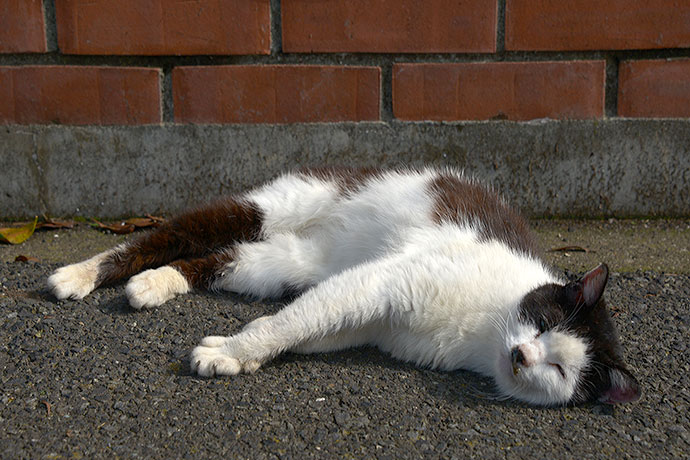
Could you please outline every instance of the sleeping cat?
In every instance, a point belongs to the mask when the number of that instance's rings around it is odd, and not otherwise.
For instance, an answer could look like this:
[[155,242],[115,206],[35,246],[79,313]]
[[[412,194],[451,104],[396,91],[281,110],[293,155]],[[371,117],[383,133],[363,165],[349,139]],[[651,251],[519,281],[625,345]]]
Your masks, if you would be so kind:
[[191,353],[191,369],[202,376],[227,375],[256,371],[263,363],[285,351],[304,353],[324,352],[371,344],[399,359],[442,370],[469,369],[493,378],[500,395],[540,405],[564,405],[596,399],[609,403],[633,401],[640,397],[639,385],[624,364],[615,329],[602,296],[608,277],[608,268],[602,264],[575,281],[567,283],[542,261],[526,222],[495,193],[457,171],[432,169],[383,171],[325,169],[286,174],[246,194],[225,199],[170,220],[151,233],[82,262],[58,269],[47,281],[57,298],[82,298],[97,287],[130,277],[125,292],[133,308],[154,307],[194,288],[225,290],[262,298],[279,297],[288,292],[302,293],[275,315],[258,318],[232,337],[208,336]]

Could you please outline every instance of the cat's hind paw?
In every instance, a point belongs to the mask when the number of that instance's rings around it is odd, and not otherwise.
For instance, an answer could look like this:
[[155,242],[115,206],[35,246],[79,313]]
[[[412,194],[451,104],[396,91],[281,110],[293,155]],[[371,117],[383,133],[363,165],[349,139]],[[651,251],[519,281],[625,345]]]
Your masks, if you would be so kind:
[[235,375],[242,372],[249,373],[253,373],[260,367],[261,363],[256,360],[241,360],[233,355],[231,343],[232,337],[209,336],[203,339],[200,345],[192,351],[190,360],[191,370],[202,376],[211,377],[219,375]]
[[97,271],[94,266],[87,261],[62,267],[58,269],[48,278],[47,283],[52,293],[59,299],[81,299],[94,290],[97,276]]
[[82,299],[95,289],[98,278],[101,263],[115,251],[110,250],[101,253],[87,260],[59,268],[48,278],[47,283],[49,288],[58,299]]
[[171,299],[176,295],[189,292],[190,286],[185,277],[177,270],[169,266],[165,266],[156,269],[152,269],[144,271],[130,279],[126,287],[125,292],[131,306],[136,309],[140,309],[144,307],[153,307],[158,306]]

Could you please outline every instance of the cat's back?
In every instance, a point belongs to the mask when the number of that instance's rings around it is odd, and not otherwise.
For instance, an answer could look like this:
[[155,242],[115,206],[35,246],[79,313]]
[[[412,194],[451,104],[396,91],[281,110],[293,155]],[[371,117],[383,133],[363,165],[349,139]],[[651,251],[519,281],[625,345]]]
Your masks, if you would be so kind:
[[428,186],[434,202],[433,217],[437,223],[450,222],[462,226],[470,225],[477,233],[481,241],[495,240],[507,246],[512,250],[534,257],[539,255],[538,246],[526,220],[497,193],[492,188],[482,184],[476,180],[454,171],[438,171]]
[[534,240],[525,220],[504,201],[496,192],[459,171],[451,168],[395,169],[336,169],[325,168],[300,171],[284,175],[265,186],[249,194],[249,198],[258,203],[264,212],[265,232],[269,234],[291,231],[313,238],[326,240],[324,244],[341,248],[351,263],[378,256],[402,245],[410,233],[450,225],[464,232],[471,231],[479,241],[496,240],[519,252],[534,256],[537,252]]
[[431,227],[447,224],[453,225],[464,231],[468,229],[476,233],[480,241],[496,240],[514,250],[533,256],[538,256],[537,244],[526,220],[490,187],[453,168],[426,169],[362,170],[331,171],[331,177],[343,194],[341,211],[361,229],[372,224],[376,230],[387,234],[393,231]]
[[264,216],[264,231],[269,234],[289,231],[307,234],[326,227],[346,227],[350,229],[357,227],[360,233],[369,233],[369,227],[385,227],[391,230],[402,227],[431,224],[432,201],[429,195],[428,185],[436,174],[434,170],[422,170],[402,169],[390,170],[347,168],[320,168],[303,170],[282,175],[271,182],[247,194],[247,198],[258,206]]

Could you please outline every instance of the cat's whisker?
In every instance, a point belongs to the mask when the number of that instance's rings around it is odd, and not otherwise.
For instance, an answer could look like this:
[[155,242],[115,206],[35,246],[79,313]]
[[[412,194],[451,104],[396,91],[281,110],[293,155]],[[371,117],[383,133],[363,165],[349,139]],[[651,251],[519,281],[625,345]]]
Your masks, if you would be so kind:
[[490,313],[488,318],[491,323],[499,334],[500,336],[504,336],[507,332],[507,328],[504,320],[502,316],[499,312],[495,311]]
[[582,299],[577,302],[575,306],[570,312],[566,319],[564,321],[565,324],[569,324],[571,322],[576,318],[579,313],[581,309],[585,304],[585,301]]

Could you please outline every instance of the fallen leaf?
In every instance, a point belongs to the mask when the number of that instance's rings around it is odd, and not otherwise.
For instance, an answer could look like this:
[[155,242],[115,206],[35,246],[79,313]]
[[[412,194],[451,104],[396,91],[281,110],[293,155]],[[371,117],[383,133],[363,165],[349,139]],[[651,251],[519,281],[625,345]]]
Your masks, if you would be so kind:
[[101,222],[96,219],[92,219],[92,220],[98,228],[106,229],[118,234],[126,234],[131,233],[137,229],[151,227],[156,227],[166,220],[162,218],[150,215],[146,215],[145,217],[135,217],[119,222],[120,223],[106,224]]
[[39,262],[39,259],[34,257],[22,255],[17,255],[19,256],[16,256],[14,261],[17,262]]
[[50,218],[43,214],[43,221],[38,223],[36,229],[46,228],[49,229],[61,229],[66,228],[70,229],[74,227],[75,223],[74,221],[62,221]]
[[27,240],[33,233],[36,227],[37,222],[39,218],[36,217],[33,222],[27,224],[23,226],[19,227],[0,228],[0,242],[14,244],[19,244]]
[[579,246],[562,246],[564,247],[553,248],[548,250],[548,252],[584,252],[586,253],[590,251],[586,248]]
[[165,222],[165,218],[160,217],[151,215],[150,214],[146,214],[145,216],[150,219],[158,223],[162,223]]
[[153,226],[157,226],[161,223],[159,221],[152,219],[148,217],[138,217],[134,218],[126,219],[125,223],[133,225],[138,228],[144,228]]
[[135,225],[122,222],[115,224],[105,224],[95,219],[92,219],[96,224],[99,228],[106,229],[113,232],[117,234],[127,234],[132,233],[136,229]]
[[153,221],[152,220],[145,217],[133,217],[135,218],[130,218],[124,221],[124,223],[134,225],[138,227],[144,227],[152,225]]

